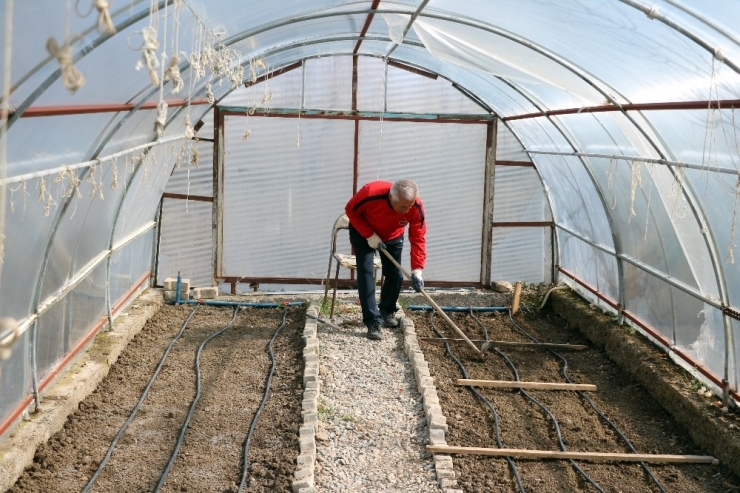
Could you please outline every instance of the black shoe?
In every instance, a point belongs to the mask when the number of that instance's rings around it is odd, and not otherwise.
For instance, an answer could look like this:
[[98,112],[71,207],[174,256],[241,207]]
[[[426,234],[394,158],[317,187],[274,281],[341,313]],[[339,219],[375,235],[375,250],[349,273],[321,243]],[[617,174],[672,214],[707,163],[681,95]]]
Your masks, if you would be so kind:
[[382,335],[380,325],[378,322],[374,322],[368,329],[367,334],[367,338],[371,340],[382,340]]
[[399,322],[396,316],[395,312],[387,313],[381,310],[381,315],[383,319],[383,323],[384,327],[389,328],[396,328],[399,326]]

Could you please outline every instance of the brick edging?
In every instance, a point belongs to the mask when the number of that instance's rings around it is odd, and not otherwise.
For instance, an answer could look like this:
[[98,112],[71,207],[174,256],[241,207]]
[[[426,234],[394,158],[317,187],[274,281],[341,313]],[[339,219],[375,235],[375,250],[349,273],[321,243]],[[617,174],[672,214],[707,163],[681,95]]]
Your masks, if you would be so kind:
[[[414,323],[411,319],[401,316],[400,323],[404,337],[404,349],[413,369],[418,390],[423,399],[423,407],[429,431],[429,440],[431,445],[447,445],[445,435],[448,430],[446,418],[442,412],[434,380],[430,375],[429,368],[417,340]],[[433,454],[433,461],[438,484],[444,493],[462,493],[461,489],[455,489],[457,484],[451,455],[439,454]]]
[[[299,429],[299,437],[300,453],[296,460],[296,468],[292,485],[292,493],[315,493],[314,480],[316,457],[316,442],[315,438],[318,421],[317,407],[318,403],[319,383],[318,377],[319,371],[319,344],[317,334],[317,319],[306,317],[303,335],[304,342],[303,357],[305,364],[303,376],[302,417],[302,424]],[[311,303],[306,313],[318,318],[319,312],[319,304]]]

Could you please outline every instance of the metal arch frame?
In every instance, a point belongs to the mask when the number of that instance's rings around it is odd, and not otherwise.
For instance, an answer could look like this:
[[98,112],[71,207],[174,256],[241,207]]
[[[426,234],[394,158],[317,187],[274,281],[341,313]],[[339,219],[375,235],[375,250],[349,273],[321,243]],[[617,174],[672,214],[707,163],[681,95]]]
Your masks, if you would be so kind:
[[[660,148],[646,134],[644,129],[625,112],[623,108],[608,94],[595,85],[592,79],[598,80],[566,60],[525,39],[484,23],[460,17],[453,17],[446,14],[428,13],[420,14],[424,17],[434,18],[467,25],[499,35],[523,45],[544,56],[554,61],[575,74],[602,94],[613,104],[618,107],[623,114],[645,137],[658,153],[662,155]],[[697,210],[694,201],[693,194],[685,191],[697,220],[709,233],[710,238],[705,235],[713,265],[723,300],[726,300],[726,291],[723,274],[719,272],[721,265],[717,263],[716,254],[716,244],[704,217]],[[8,120],[7,129],[16,120],[25,109],[59,77],[61,71],[57,70],[38,88],[34,92]],[[702,39],[679,26],[670,23],[665,19],[660,19],[668,26],[685,35],[705,48],[711,51],[709,45]],[[81,58],[104,41],[108,37],[100,37],[74,55],[75,61]],[[146,17],[149,13],[141,12],[118,25],[126,27],[136,21]],[[325,17],[331,15],[352,15],[351,10],[342,12],[328,12],[313,18]],[[620,0],[629,5],[644,11],[645,7],[631,0]],[[312,16],[304,16],[297,18],[291,18],[286,24],[308,20]],[[369,13],[394,13],[389,10],[370,9]],[[730,61],[723,59],[726,64],[738,72],[738,68]],[[396,13],[410,14],[408,11],[400,11]],[[166,0],[159,3],[166,6]],[[725,348],[729,350],[728,343]],[[728,321],[726,317],[726,326]]]

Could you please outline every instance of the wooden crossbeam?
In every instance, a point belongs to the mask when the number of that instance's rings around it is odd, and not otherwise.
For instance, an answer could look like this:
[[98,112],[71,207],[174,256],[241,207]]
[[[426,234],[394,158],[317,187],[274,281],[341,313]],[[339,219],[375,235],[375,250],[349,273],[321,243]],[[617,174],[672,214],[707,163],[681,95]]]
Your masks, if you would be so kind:
[[[472,340],[470,341],[474,343],[484,343],[488,342],[489,346],[500,347],[514,347],[535,348],[550,349],[577,350],[585,350],[589,347],[585,345],[559,344],[553,343],[534,343],[506,341],[496,341]],[[463,339],[455,338],[419,337],[419,340],[435,343],[458,343],[465,342]]]
[[470,455],[482,455],[542,459],[568,459],[586,461],[638,462],[659,463],[676,463],[719,464],[718,460],[712,456],[686,455],[639,454],[623,453],[574,452],[564,451],[553,451],[522,449],[508,449],[465,447],[441,445],[427,445],[427,450],[433,453]]
[[457,379],[456,382],[457,385],[501,388],[515,388],[537,390],[566,390],[597,391],[596,385],[588,384],[551,383],[541,382],[509,381],[491,380]]

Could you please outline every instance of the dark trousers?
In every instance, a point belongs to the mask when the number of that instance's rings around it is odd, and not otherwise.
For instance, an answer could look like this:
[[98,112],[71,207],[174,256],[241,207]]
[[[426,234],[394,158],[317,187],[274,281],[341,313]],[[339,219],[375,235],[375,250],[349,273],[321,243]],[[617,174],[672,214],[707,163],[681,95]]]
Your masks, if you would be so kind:
[[[384,279],[380,295],[380,302],[376,305],[373,261],[375,250],[368,245],[367,240],[363,237],[350,225],[349,229],[350,237],[350,242],[354,250],[357,261],[357,283],[364,324],[369,327],[375,322],[382,323],[382,318],[380,311],[387,313],[392,313],[396,311],[396,305],[400,292],[403,280],[403,275],[400,271],[383,253],[379,252],[382,264],[382,275]],[[403,244],[403,236],[385,243],[386,249],[400,265],[401,260]]]

